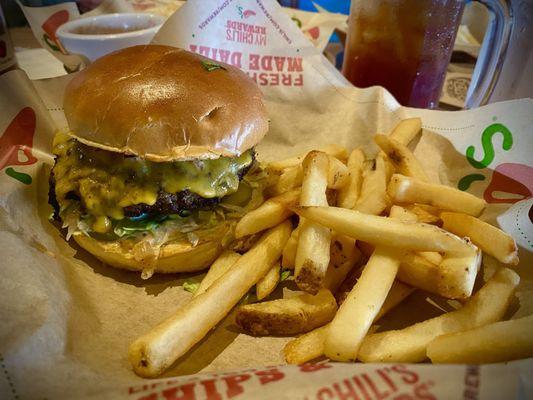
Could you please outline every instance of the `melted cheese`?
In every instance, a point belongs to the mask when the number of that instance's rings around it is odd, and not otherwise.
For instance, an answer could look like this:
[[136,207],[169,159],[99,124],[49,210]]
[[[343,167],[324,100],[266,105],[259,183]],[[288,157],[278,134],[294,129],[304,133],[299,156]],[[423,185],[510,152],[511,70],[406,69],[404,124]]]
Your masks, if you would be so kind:
[[[123,207],[142,203],[152,205],[156,202],[160,189],[169,193],[176,193],[187,189],[205,198],[222,197],[237,191],[239,185],[238,172],[253,162],[252,152],[248,151],[236,158],[222,157],[217,159],[159,163],[93,148],[85,145],[64,134],[58,134],[54,140],[54,153],[57,158],[53,171],[56,182],[56,196],[62,210],[70,204],[69,193],[77,194],[87,213],[95,217],[109,217],[116,220],[124,218]],[[106,225],[101,218],[102,231]]]

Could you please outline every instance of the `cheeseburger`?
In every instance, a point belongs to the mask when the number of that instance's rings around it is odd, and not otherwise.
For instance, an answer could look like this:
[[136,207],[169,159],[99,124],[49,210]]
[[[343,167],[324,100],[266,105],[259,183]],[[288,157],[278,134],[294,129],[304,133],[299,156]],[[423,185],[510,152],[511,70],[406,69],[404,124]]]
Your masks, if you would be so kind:
[[267,114],[258,87],[247,75],[235,67],[210,60],[184,50],[166,46],[148,45],[126,48],[101,58],[76,75],[68,85],[64,97],[64,110],[70,131],[56,135],[53,145],[55,164],[51,172],[49,200],[55,211],[54,216],[67,230],[67,239],[71,237],[83,248],[107,264],[125,269],[142,271],[145,278],[156,272],[179,272],[199,270],[208,266],[224,247],[233,240],[233,228],[240,215],[261,203],[262,172],[256,164],[253,146],[263,138],[268,128]]

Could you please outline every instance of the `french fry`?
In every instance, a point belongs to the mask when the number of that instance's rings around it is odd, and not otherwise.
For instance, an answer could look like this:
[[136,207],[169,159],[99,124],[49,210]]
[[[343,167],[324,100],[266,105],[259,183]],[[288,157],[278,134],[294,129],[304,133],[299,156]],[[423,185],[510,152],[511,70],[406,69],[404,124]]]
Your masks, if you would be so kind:
[[[283,160],[277,161],[272,162],[268,164],[267,168],[274,171],[281,171],[285,169],[301,165],[304,159],[308,153]],[[316,150],[339,159],[339,160],[343,161],[347,159],[348,155],[346,148],[341,146],[332,144]]]
[[[303,177],[303,169],[301,165],[299,165],[284,170],[276,182],[268,188],[268,194],[272,196],[277,196],[299,187],[302,185]],[[338,159],[332,156],[328,156],[330,161],[329,163],[328,178],[328,188],[333,189],[340,189],[344,187],[348,181],[349,175],[348,177],[349,172],[346,166]]]
[[309,293],[317,293],[320,288],[324,286],[324,279],[329,264],[330,250],[330,233],[329,229],[309,221],[305,221],[301,231],[299,237],[295,262],[295,282],[300,289]]
[[405,119],[399,122],[389,135],[389,137],[393,139],[406,146],[412,141],[421,130],[421,118],[411,118],[409,119]]
[[407,223],[384,217],[364,214],[354,210],[350,210],[334,207],[295,207],[294,211],[300,216],[329,228],[339,233],[376,245],[381,244],[387,246],[400,248],[413,251],[424,251],[451,252],[461,254],[473,254],[478,250],[466,241],[433,225],[418,223]]
[[438,265],[442,262],[443,258],[443,257],[440,253],[434,252],[418,252],[417,254],[430,262],[435,264]]
[[324,325],[332,319],[337,309],[337,305],[334,297],[328,289],[320,289],[316,295],[312,295],[304,293],[295,297],[281,299],[241,306],[237,309],[236,322],[246,333],[256,336],[267,335],[290,335],[307,332],[317,327]]
[[[374,323],[384,315],[399,304],[416,289],[397,280],[395,280],[392,285],[384,302],[379,312],[375,318]],[[392,206],[390,214],[390,217],[397,219],[403,222],[416,222],[416,216],[410,213],[402,207],[396,206]]]
[[361,258],[361,253],[355,244],[355,239],[342,235],[337,235],[333,238],[330,250],[330,262],[325,277],[324,286],[334,293],[346,277],[349,271],[358,263]]
[[[300,289],[313,294],[317,293],[320,288],[324,286],[324,278],[330,261],[330,251],[331,233],[329,229],[312,222],[305,220],[299,234],[297,250],[295,260],[295,281]],[[327,185],[329,162],[327,155],[320,152],[310,152],[303,161],[304,175],[301,191],[300,204],[305,205],[327,205],[326,191]]]
[[441,221],[440,216],[440,210],[435,207],[423,204],[406,204],[402,206],[407,210],[415,214],[417,217],[418,222],[433,224],[437,224]]
[[424,182],[419,180],[402,175],[394,174],[391,179],[387,190],[388,194],[394,203],[417,203],[428,204],[439,208],[443,210],[459,212],[475,216],[479,216],[486,206],[486,202],[470,194],[448,186]]
[[360,345],[384,301],[393,283],[399,263],[397,251],[386,248],[377,247],[364,269],[360,278],[345,300],[342,304],[330,325],[324,344],[324,354],[332,360],[341,361],[351,361],[355,360]]
[[[317,358],[324,354],[324,342],[330,323],[311,331],[287,343],[283,351],[286,362],[290,364],[301,364]],[[399,304],[414,291],[414,288],[408,286],[395,280],[380,311],[376,317],[375,322]]]
[[279,262],[276,262],[263,278],[259,280],[256,285],[256,295],[258,300],[262,300],[271,294],[276,288],[280,280],[280,267]]
[[245,254],[223,275],[212,284],[207,291],[191,300],[188,304],[132,343],[129,348],[129,360],[136,374],[143,377],[154,377],[159,375],[165,370],[177,359],[203,338],[219,321],[223,319],[245,294],[264,276],[279,257],[291,231],[291,225],[288,220],[281,224],[268,230],[253,248]]
[[433,263],[419,253],[407,253],[403,256],[398,273],[398,279],[410,285],[441,296],[452,299],[466,299],[471,296],[477,274],[481,264],[481,251],[478,249],[474,254],[461,256],[446,256],[439,264]]
[[329,161],[328,174],[328,182],[327,187],[331,189],[340,189],[346,185],[348,180],[348,168],[343,162],[336,158],[332,156],[328,156]]
[[[399,219],[403,222],[419,222],[417,214],[404,207],[393,206],[391,209],[391,213],[393,209],[398,215]],[[436,252],[418,252],[417,255],[436,265],[438,265],[442,262],[443,258],[441,254]]]
[[302,364],[322,356],[324,353],[324,341],[329,324],[315,329],[297,338],[292,340],[286,344],[283,350],[284,358],[288,364]]
[[[465,298],[469,297],[472,291],[474,282],[481,263],[481,253],[479,250],[461,259],[463,265],[458,266],[445,264],[441,269],[440,265],[443,259],[442,254],[435,252],[408,252],[403,255],[398,273],[397,278],[413,286],[450,298]],[[403,222],[416,222],[418,218],[416,214],[403,207],[394,206],[390,209],[396,211]]]
[[295,265],[296,252],[297,250],[299,234],[301,227],[303,224],[303,218],[301,218],[299,223],[297,227],[292,232],[289,239],[286,244],[283,250],[282,257],[281,266],[286,269],[294,269]]
[[206,275],[193,295],[194,298],[205,292],[212,284],[215,281],[232,267],[235,263],[241,256],[241,255],[233,251],[225,250],[213,263],[209,269]]
[[311,151],[304,160],[303,163],[304,176],[299,201],[299,205],[327,205],[326,191],[329,171],[329,159],[325,153],[315,151]]
[[359,196],[361,190],[363,167],[365,156],[361,149],[354,149],[351,153],[348,159],[347,167],[348,169],[348,177],[346,185],[339,189],[337,197],[337,204],[339,207],[353,209]]
[[[375,318],[374,322],[378,321],[383,316],[399,304],[414,291],[416,290],[415,288],[399,281],[395,280],[379,312]],[[336,295],[337,303],[340,306],[361,275],[363,268],[361,268],[355,271],[351,271],[350,275],[346,279],[341,285],[337,291]]]
[[246,236],[243,237],[235,240],[230,246],[231,250],[240,254],[247,252],[260,238],[262,234],[263,233],[259,232],[258,233]]
[[373,252],[375,248],[376,247],[372,244],[359,240],[356,243],[358,248],[365,257],[369,258]]
[[[286,169],[282,172],[277,181],[267,189],[268,194],[272,196],[277,196],[299,187],[302,185],[303,177],[303,170],[302,165],[298,165]],[[328,184],[328,188],[333,189],[339,189],[345,186],[349,177],[349,171],[345,164],[334,156],[329,156]]]
[[277,196],[283,194],[296,188],[300,186],[302,182],[303,176],[303,171],[301,165],[296,165],[298,166],[291,167],[284,170],[283,171],[276,182],[268,188],[268,194],[271,196]]
[[515,241],[511,236],[499,229],[489,224],[474,217],[464,214],[448,212],[442,212],[441,217],[443,224],[443,228],[461,237],[468,237],[475,245],[480,247],[485,252],[504,264],[517,265],[519,261],[518,254],[518,249]]
[[427,345],[427,355],[433,363],[475,364],[488,363],[495,363],[533,357],[533,336],[531,330],[533,326],[533,315],[519,319],[494,323],[465,331],[443,335],[436,338]]
[[398,305],[416,290],[414,287],[405,284],[397,280],[395,280],[391,287],[387,296],[379,312],[373,321],[375,322],[377,321]]
[[[385,181],[388,185],[389,180],[396,171],[395,167],[394,166],[391,161],[387,158],[383,152],[379,152],[378,154],[378,158],[382,158],[385,166],[385,170],[386,172],[385,177],[386,177]],[[385,198],[387,201],[387,203],[390,203],[390,199],[389,199],[387,194]]]
[[[335,361],[348,361],[356,359],[358,350],[371,325],[382,307],[394,281],[400,264],[401,251],[381,246],[377,246],[362,272],[361,276],[341,305],[331,324],[325,339],[324,350],[326,356]],[[401,207],[392,207],[390,218],[400,218],[402,213]]]
[[364,266],[368,260],[363,259],[364,264],[356,267],[349,271],[345,279],[341,283],[334,293],[339,307],[344,301],[360,277]]
[[430,180],[421,165],[409,148],[395,140],[383,135],[376,135],[374,139],[376,143],[386,155],[393,165],[396,170],[401,174],[408,176],[427,182]]
[[402,222],[407,223],[415,223],[418,221],[417,216],[409,211],[403,207],[397,205],[393,205],[391,208],[389,215],[389,218],[393,218]]
[[237,239],[260,232],[277,225],[287,219],[292,213],[289,207],[293,207],[298,201],[300,194],[300,190],[294,190],[287,193],[269,199],[256,209],[251,211],[243,216],[236,225],[235,232],[235,236]]
[[508,308],[520,279],[515,272],[504,267],[498,271],[462,308],[413,325],[401,330],[388,331],[369,335],[365,338],[359,350],[358,359],[364,362],[419,362],[425,360],[427,345],[437,337],[445,334],[463,331],[492,323],[501,319]]
[[363,213],[377,215],[381,214],[389,205],[389,201],[387,193],[387,170],[386,161],[380,153],[375,161],[373,167],[365,169],[363,173],[363,179],[361,187],[361,191],[356,203],[354,209]]

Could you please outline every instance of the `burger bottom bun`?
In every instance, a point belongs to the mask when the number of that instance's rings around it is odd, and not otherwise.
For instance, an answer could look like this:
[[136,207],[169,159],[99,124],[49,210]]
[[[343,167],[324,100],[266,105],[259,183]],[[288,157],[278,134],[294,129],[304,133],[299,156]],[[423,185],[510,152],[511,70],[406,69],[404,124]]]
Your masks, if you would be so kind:
[[[220,243],[213,241],[208,241],[193,247],[189,242],[170,242],[162,246],[160,250],[160,255],[155,265],[154,273],[167,273],[190,272],[198,271],[206,268],[213,262],[223,249]],[[72,236],[78,244],[84,249],[106,264],[118,268],[133,271],[142,271],[147,265],[141,261],[136,260],[131,252],[123,249],[117,241],[100,241],[83,234],[76,234]]]

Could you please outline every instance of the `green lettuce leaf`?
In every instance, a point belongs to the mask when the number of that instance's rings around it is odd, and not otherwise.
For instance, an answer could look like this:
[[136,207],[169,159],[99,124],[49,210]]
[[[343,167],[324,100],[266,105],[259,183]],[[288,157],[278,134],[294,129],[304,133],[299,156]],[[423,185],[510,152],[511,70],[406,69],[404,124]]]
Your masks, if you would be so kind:
[[280,276],[280,282],[282,282],[288,279],[291,275],[291,270],[287,270],[289,269],[285,270],[282,270]]
[[151,219],[136,221],[126,218],[116,222],[113,232],[119,237],[123,237],[132,234],[136,232],[147,231],[152,231],[160,225],[162,221],[155,219]]
[[199,281],[194,281],[196,280],[188,279],[190,280],[186,280],[183,284],[183,289],[193,294],[198,290],[200,283]]

